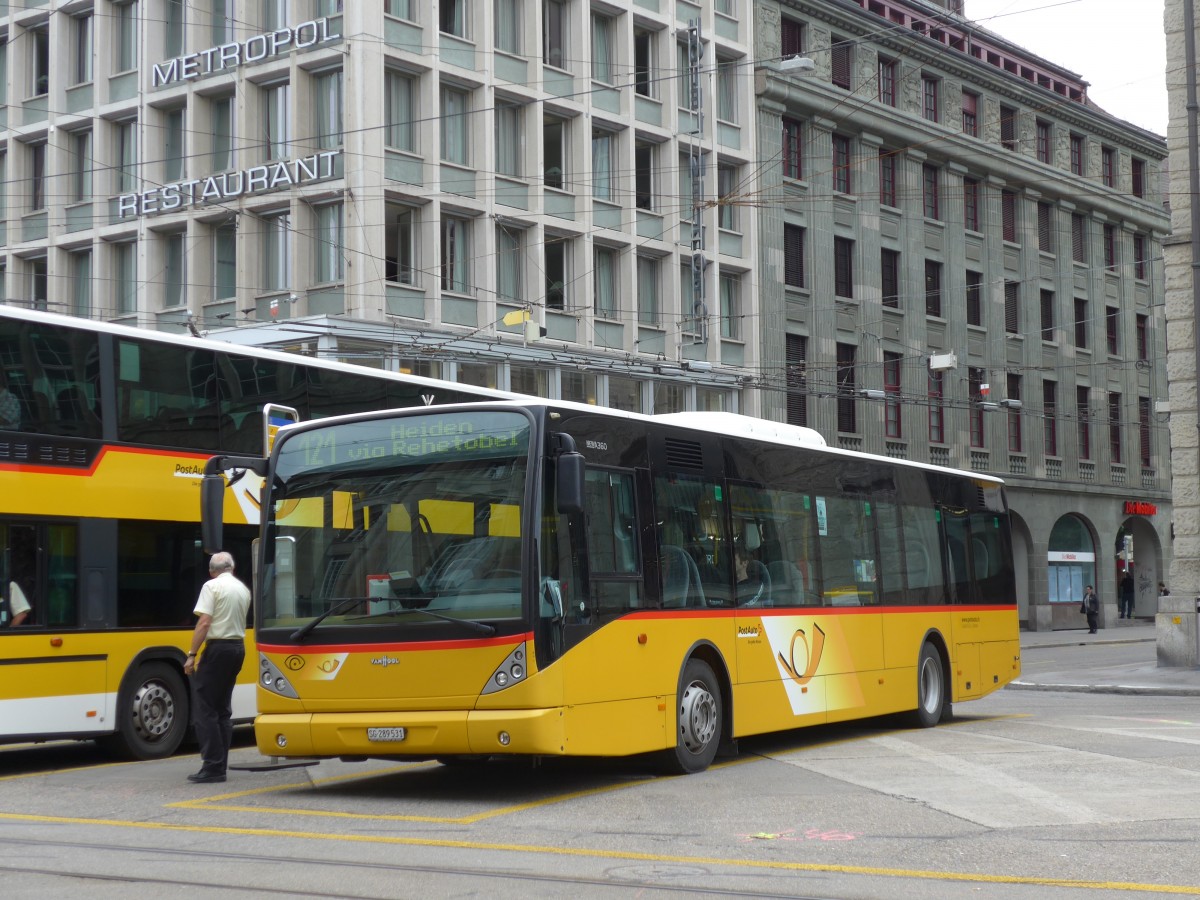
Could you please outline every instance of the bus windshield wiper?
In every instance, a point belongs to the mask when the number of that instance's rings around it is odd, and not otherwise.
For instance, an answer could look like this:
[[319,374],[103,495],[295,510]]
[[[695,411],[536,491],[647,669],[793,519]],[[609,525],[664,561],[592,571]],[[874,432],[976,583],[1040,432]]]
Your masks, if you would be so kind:
[[290,640],[300,642],[322,622],[329,617],[357,603],[370,599],[366,597],[346,597],[315,618],[299,628],[290,635]]
[[449,616],[423,608],[401,608],[360,616],[353,617],[355,621],[363,619],[369,619],[395,615],[422,614],[446,622],[462,626],[470,630],[487,635],[493,635],[497,630],[494,626],[478,621],[453,617]]

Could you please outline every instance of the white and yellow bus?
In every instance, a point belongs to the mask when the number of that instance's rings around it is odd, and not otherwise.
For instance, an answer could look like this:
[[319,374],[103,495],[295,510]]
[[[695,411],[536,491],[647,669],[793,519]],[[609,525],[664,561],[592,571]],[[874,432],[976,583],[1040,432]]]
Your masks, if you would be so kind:
[[700,771],[741,736],[905,711],[924,727],[946,718],[953,703],[983,696],[1011,681],[1021,670],[1009,527],[1002,483],[989,477],[829,448],[815,431],[719,413],[647,417],[589,407],[530,400],[363,414],[285,427],[266,461],[214,457],[207,467],[203,495],[206,545],[216,550],[230,466],[255,465],[266,480],[257,590],[258,748],[275,757],[434,758],[450,762],[509,754],[537,756],[659,754],[672,772]]
[[[181,669],[194,620],[191,610],[208,569],[200,545],[198,487],[206,459],[220,451],[262,454],[265,403],[286,404],[307,418],[348,411],[456,401],[498,393],[348,365],[0,306],[0,743],[99,737],[124,754],[145,758],[168,755],[178,747],[189,725],[189,696]],[[228,545],[245,577],[251,573],[251,542],[258,534],[258,480],[249,476],[230,489]],[[254,672],[248,666],[236,696],[236,715],[247,722],[254,716]]]

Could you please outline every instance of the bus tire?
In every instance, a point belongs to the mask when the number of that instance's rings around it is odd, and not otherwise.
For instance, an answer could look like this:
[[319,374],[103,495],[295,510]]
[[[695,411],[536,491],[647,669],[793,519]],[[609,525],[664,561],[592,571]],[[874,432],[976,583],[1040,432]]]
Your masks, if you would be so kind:
[[945,670],[941,654],[930,641],[926,641],[921,648],[917,670],[917,705],[912,717],[913,723],[918,727],[927,728],[935,726],[941,721],[949,706],[948,694]]
[[676,745],[664,754],[664,769],[671,774],[689,774],[704,771],[715,758],[723,733],[723,705],[720,687],[711,667],[701,659],[691,659],[684,667],[677,696]]
[[117,700],[118,730],[105,741],[107,748],[116,755],[126,758],[146,760],[171,756],[181,745],[189,726],[190,700],[187,686],[183,678],[173,666],[163,662],[149,662],[138,666]]

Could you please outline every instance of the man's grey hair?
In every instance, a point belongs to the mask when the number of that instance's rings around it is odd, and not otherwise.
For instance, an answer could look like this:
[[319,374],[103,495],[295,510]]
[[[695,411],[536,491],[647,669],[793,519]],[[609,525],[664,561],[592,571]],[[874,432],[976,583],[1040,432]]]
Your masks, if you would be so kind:
[[227,571],[233,571],[235,567],[234,559],[229,552],[222,551],[215,554],[210,558],[209,569],[210,572],[219,573]]

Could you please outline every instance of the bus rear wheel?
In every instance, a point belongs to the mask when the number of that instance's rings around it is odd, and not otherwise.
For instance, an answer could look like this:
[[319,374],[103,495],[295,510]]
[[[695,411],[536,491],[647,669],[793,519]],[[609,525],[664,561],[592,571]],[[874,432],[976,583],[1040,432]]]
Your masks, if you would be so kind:
[[941,655],[931,642],[926,641],[922,646],[917,669],[917,706],[912,716],[913,722],[918,727],[926,728],[936,726],[947,714],[949,703],[945,672]]
[[138,667],[117,700],[118,727],[116,733],[105,740],[105,746],[116,755],[134,759],[157,759],[169,756],[179,748],[187,731],[189,719],[189,697],[187,687],[181,675],[169,664],[151,661]]
[[723,730],[723,705],[720,687],[711,667],[702,660],[692,659],[684,666],[677,699],[676,746],[665,753],[664,767],[670,774],[688,774],[702,771],[708,767],[716,756]]

